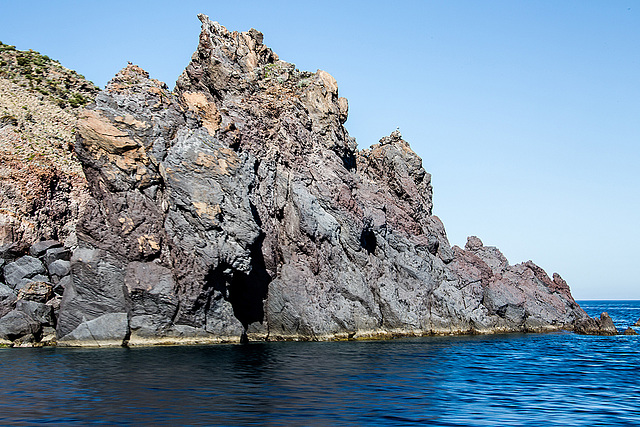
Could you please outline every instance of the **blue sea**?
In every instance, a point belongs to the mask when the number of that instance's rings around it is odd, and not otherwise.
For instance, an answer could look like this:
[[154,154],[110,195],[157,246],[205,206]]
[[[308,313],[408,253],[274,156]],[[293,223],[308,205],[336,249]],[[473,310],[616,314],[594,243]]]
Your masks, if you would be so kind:
[[[28,348],[0,349],[0,425],[202,425],[278,425],[485,426],[589,426],[640,425],[640,336],[582,336],[565,333],[451,337],[433,337],[377,341],[258,343],[196,347],[115,348],[106,349]],[[581,301],[581,306],[592,316],[607,310],[621,330],[640,319],[640,301]]]

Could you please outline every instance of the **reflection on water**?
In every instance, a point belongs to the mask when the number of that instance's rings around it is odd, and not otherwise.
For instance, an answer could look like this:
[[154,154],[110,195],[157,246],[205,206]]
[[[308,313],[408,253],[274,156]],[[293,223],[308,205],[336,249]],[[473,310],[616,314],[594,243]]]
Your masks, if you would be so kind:
[[[423,424],[440,426],[499,425],[637,425],[640,421],[640,386],[636,377],[640,362],[639,338],[635,336],[591,337],[562,333],[545,335],[541,334],[407,339],[387,341],[318,343],[259,343],[197,347],[86,349],[0,349],[1,386],[0,391],[0,425],[48,423],[61,425],[99,423],[114,425],[401,425]],[[617,310],[610,301],[606,307],[594,303],[590,309],[609,312],[615,320],[639,308],[639,304]]]

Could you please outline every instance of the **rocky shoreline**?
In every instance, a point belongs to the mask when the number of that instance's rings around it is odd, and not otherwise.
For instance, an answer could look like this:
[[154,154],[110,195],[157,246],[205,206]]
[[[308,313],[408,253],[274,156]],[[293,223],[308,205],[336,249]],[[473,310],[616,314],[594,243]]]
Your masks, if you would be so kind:
[[[66,192],[70,215],[49,219],[48,233],[38,232],[47,221],[35,222],[33,214],[1,218],[0,337],[5,344],[86,346],[195,344],[255,340],[329,340],[383,338],[409,336],[570,330],[590,334],[609,334],[616,330],[608,315],[593,320],[576,304],[565,281],[555,272],[551,277],[531,261],[511,266],[500,251],[471,236],[464,248],[449,245],[443,223],[433,213],[431,178],[398,130],[361,151],[343,126],[348,116],[348,100],[339,96],[337,82],[326,71],[304,72],[283,61],[263,43],[263,34],[253,29],[245,33],[231,32],[203,15],[199,46],[173,90],[130,63],[83,109],[78,109],[73,161],[81,167],[82,192]],[[18,120],[0,126],[1,136],[17,132]],[[26,186],[13,177],[2,186],[15,192]],[[60,192],[54,189],[39,196],[43,205]],[[11,200],[5,189],[2,200]]]
[[[103,317],[103,321],[87,322],[86,336],[76,335],[76,339],[58,342],[55,327],[60,314],[60,305],[63,293],[72,280],[70,259],[73,251],[61,242],[50,240],[35,243],[26,251],[15,244],[5,245],[0,249],[0,265],[6,285],[0,282],[0,346],[18,347],[63,346],[97,347],[112,346],[198,345],[241,342],[241,336],[198,336],[132,337],[112,340],[114,323],[125,324],[126,316],[121,319],[117,316]],[[508,328],[495,328],[487,331],[465,330],[429,331],[400,329],[383,331],[375,330],[366,331],[360,330],[357,334],[346,332],[314,337],[301,336],[288,339],[297,341],[323,340],[388,339],[402,337],[419,336],[509,333],[514,331]],[[630,327],[623,332],[618,331],[607,313],[602,313],[600,319],[586,317],[574,325],[573,331],[578,334],[599,335],[636,335],[635,330]],[[527,332],[554,332],[565,328],[549,327]],[[253,335],[251,339],[265,339]]]

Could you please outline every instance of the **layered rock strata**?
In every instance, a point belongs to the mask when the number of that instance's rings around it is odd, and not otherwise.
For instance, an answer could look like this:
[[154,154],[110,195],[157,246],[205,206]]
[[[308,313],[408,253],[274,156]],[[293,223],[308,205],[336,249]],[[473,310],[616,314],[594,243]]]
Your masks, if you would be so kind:
[[321,340],[411,335],[546,331],[569,329],[589,316],[574,302],[566,282],[556,273],[552,278],[531,262],[511,266],[500,251],[471,236],[464,249],[450,246],[441,220],[432,214],[431,176],[422,168],[422,162],[397,131],[367,149],[359,150],[343,125],[348,117],[348,101],[339,96],[336,80],[324,71],[301,72],[267,48],[259,31],[231,32],[201,14],[202,28],[199,46],[172,92],[131,63],[116,76],[79,118],[76,147],[91,194],[76,227],[78,245],[70,259],[73,280],[65,286],[56,324],[59,345],[91,345],[181,343],[237,341],[243,338],[267,340]]

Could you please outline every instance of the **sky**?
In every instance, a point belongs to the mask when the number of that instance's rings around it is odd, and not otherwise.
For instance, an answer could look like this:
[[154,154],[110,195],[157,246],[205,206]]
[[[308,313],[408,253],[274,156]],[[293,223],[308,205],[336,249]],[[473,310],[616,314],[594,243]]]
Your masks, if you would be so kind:
[[444,222],[451,245],[464,246],[468,235],[478,235],[486,245],[499,247],[512,264],[532,259],[549,273],[558,272],[568,282],[576,299],[640,299],[638,248],[640,237],[640,2],[628,0],[532,1],[320,1],[122,1],[96,2],[62,1],[1,1],[0,41],[23,50],[33,49],[60,61],[102,87],[130,60],[172,87],[197,47],[200,23],[195,15],[202,12],[231,30],[246,31],[253,27],[264,33],[264,42],[283,59],[306,71],[325,70],[337,78],[340,95],[349,99],[348,131],[364,149],[398,128],[433,176],[434,212]]

